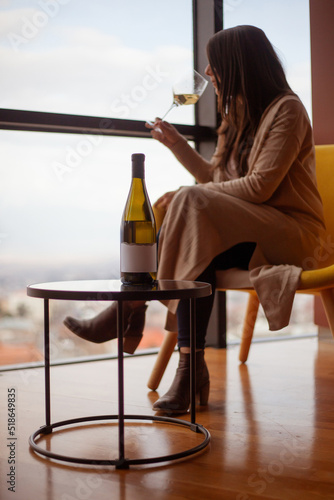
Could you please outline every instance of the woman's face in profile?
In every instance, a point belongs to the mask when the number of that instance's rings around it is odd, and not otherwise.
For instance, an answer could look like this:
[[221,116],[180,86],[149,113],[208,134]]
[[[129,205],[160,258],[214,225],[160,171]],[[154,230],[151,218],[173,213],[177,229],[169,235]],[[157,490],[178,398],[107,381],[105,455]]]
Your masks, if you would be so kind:
[[209,63],[205,69],[205,74],[210,77],[211,82],[214,88],[217,95],[218,95],[218,88],[216,79],[212,71],[210,64]]

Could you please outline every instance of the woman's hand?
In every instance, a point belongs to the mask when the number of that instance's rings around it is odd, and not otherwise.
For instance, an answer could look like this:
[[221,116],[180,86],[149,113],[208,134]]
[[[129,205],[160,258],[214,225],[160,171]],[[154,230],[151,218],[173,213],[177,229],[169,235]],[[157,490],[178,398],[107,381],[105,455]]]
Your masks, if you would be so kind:
[[177,192],[178,191],[169,191],[171,192],[167,192],[158,199],[154,204],[154,206],[156,206],[165,210],[167,210],[173,198]]
[[179,133],[175,127],[169,123],[160,119],[161,118],[156,118],[154,124],[148,123],[145,124],[146,128],[151,129],[151,133],[152,137],[160,142],[164,145],[169,148],[173,147],[177,142],[181,140],[185,140],[183,136]]

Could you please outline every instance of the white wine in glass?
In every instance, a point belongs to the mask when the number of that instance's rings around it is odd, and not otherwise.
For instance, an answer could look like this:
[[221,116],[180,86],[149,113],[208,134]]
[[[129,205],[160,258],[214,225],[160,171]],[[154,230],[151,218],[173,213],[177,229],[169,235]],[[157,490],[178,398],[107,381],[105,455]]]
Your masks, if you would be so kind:
[[[176,106],[185,105],[196,104],[200,97],[200,95],[198,94],[175,94],[174,92],[173,105],[175,104]],[[167,112],[165,115],[166,116]]]
[[[172,109],[179,106],[184,105],[196,104],[199,99],[203,93],[208,83],[206,79],[195,70],[190,70],[186,75],[176,82],[173,86],[173,100],[172,104],[165,114],[162,116],[162,121]],[[149,123],[153,125],[152,121],[147,123]]]

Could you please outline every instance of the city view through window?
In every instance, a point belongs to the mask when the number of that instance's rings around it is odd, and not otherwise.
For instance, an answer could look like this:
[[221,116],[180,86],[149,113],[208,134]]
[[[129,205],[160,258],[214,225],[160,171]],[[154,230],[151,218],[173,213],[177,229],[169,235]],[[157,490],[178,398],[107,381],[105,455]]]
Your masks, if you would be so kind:
[[[195,182],[166,148],[150,139],[12,131],[1,130],[0,135],[1,171],[0,200],[0,366],[42,360],[43,302],[26,296],[26,285],[33,283],[73,279],[112,279],[119,277],[119,225],[130,183],[130,161],[132,153],[141,152],[146,154],[146,184],[152,203],[165,192]],[[46,9],[47,2],[18,0],[0,5],[2,19],[0,45],[2,53],[1,108],[17,109],[143,120],[161,116],[171,104],[173,82],[185,69],[193,65],[191,0],[162,2],[145,0],[145,10],[138,1],[121,2],[101,0],[96,2],[56,1],[54,10]],[[311,100],[308,1],[293,2],[268,0],[226,0],[224,4],[224,27],[240,24],[253,24],[263,28],[277,49],[286,69],[289,81],[311,115]],[[77,356],[112,353],[116,350],[116,342],[99,345],[84,342],[70,333],[62,324],[64,316],[90,317],[106,307],[106,303],[51,301],[52,359],[68,359]],[[150,304],[142,350],[160,345],[163,336],[165,309],[160,303]],[[300,297],[289,327],[279,334],[306,333],[314,330],[310,300]],[[239,339],[246,296],[230,293],[228,297],[228,339]],[[194,124],[194,106],[186,106],[172,110],[168,118],[173,123]],[[266,321],[261,315],[255,329],[258,336],[269,335]]]

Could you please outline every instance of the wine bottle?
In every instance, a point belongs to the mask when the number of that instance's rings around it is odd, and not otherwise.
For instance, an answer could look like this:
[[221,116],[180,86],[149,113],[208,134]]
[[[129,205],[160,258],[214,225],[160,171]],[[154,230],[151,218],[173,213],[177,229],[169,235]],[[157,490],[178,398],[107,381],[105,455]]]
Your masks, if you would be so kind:
[[145,154],[133,154],[131,158],[132,160],[132,180],[130,189],[122,217],[121,230],[120,265],[121,277],[122,284],[133,285],[153,284],[156,278],[157,264],[156,226],[153,212],[146,188],[145,181]]

